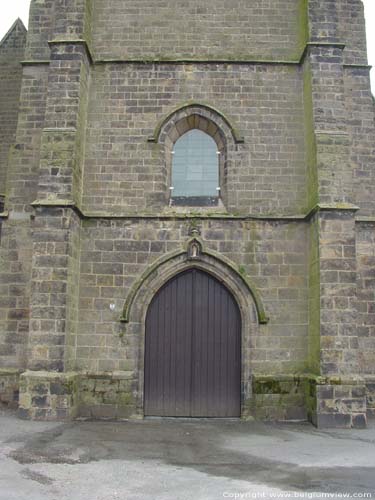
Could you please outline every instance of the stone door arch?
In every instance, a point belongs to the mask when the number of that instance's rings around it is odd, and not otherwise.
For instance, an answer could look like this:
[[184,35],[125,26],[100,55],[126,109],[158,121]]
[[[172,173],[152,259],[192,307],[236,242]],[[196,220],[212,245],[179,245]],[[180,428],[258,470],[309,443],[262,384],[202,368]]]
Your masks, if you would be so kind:
[[252,382],[251,351],[252,339],[259,335],[260,325],[269,322],[260,297],[255,288],[244,275],[237,272],[233,263],[212,251],[205,249],[200,241],[193,239],[189,242],[187,250],[178,250],[160,258],[141,275],[129,292],[125,302],[121,320],[123,324],[121,331],[122,340],[138,352],[134,383],[134,389],[139,413],[144,415],[144,370],[145,352],[146,318],[149,307],[156,293],[172,278],[185,271],[194,268],[209,274],[225,285],[237,303],[241,319],[241,416],[246,415],[252,395]]

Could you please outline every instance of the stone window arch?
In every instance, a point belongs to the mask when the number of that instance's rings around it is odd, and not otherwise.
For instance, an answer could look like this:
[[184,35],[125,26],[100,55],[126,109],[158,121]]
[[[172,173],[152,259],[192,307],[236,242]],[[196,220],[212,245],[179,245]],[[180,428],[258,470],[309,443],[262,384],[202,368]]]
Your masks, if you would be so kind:
[[[153,137],[149,137],[149,142],[158,142],[161,148],[161,153],[165,163],[165,173],[166,201],[171,205],[200,206],[227,206],[227,186],[228,170],[233,160],[233,153],[236,149],[236,144],[244,142],[226,117],[219,112],[206,105],[194,103],[179,108],[163,119],[156,128]],[[214,142],[216,146],[218,177],[217,195],[200,197],[189,196],[179,202],[173,194],[172,174],[174,150],[177,141],[193,129],[207,134]]]

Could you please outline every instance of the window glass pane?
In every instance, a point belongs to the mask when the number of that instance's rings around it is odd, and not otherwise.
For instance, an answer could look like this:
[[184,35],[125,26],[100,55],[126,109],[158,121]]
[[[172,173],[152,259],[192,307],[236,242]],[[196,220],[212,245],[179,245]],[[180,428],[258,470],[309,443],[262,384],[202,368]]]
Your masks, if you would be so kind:
[[214,197],[218,196],[217,188],[219,184],[217,145],[213,139],[207,134],[197,129],[192,129],[179,138],[175,143],[172,168],[172,185],[174,188],[172,192],[172,197],[185,196],[205,196]]

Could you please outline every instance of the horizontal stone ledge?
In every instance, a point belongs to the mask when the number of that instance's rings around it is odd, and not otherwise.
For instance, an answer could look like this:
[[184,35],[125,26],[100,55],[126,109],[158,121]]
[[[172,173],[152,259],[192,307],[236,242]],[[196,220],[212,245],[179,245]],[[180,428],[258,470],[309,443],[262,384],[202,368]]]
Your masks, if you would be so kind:
[[343,42],[338,42],[319,40],[314,40],[306,43],[306,47],[330,47],[344,49],[347,45]]
[[125,59],[114,58],[102,59],[94,59],[94,64],[232,64],[263,65],[300,66],[304,61],[309,47],[330,47],[344,49],[346,45],[343,43],[325,42],[315,41],[306,43],[298,59],[285,60],[259,59],[251,57],[234,58],[226,57],[220,58],[214,57],[201,59],[197,58],[149,57]]
[[354,220],[359,223],[364,223],[375,224],[375,216],[359,216]]
[[39,371],[27,370],[20,374],[22,378],[33,379],[44,379],[49,381],[58,380],[66,380],[77,377],[79,373],[77,372],[63,372],[43,371]]
[[15,376],[20,375],[23,371],[22,369],[7,367],[3,368],[0,368],[0,377],[3,376]]
[[319,375],[304,375],[302,376],[309,380],[317,385],[351,385],[349,386],[365,385],[365,379],[361,376],[355,374],[351,375],[329,375],[325,376]]
[[75,371],[59,372],[38,370],[40,371],[28,370],[24,371],[15,369],[11,371],[13,369],[0,369],[0,376],[3,374],[19,374],[22,378],[32,380],[38,380],[43,379],[48,381],[78,379],[95,379],[118,380],[128,380],[132,378],[134,374],[132,371],[100,371],[96,372],[92,371]]
[[50,60],[24,60],[19,63],[23,66],[33,66],[44,65],[48,65],[50,64]]
[[[31,206],[35,208],[41,207],[42,208],[70,208],[76,212],[81,219],[129,220],[141,220],[145,219],[156,220],[188,220],[192,219],[209,220],[229,220],[252,221],[277,222],[308,222],[311,217],[319,212],[357,212],[361,208],[355,205],[347,203],[318,204],[305,214],[286,215],[268,214],[250,214],[238,215],[229,213],[208,211],[195,212],[162,212],[156,215],[149,213],[138,214],[132,213],[124,213],[90,212],[82,211],[80,207],[72,200],[58,199],[47,199],[38,199],[31,203]],[[366,222],[375,220],[375,218],[366,218]]]
[[305,221],[306,215],[262,215],[236,215],[228,213],[198,212],[176,213],[161,213],[157,215],[149,213],[140,214],[128,213],[121,214],[101,212],[83,212],[72,200],[50,199],[38,199],[30,204],[35,208],[70,208],[78,213],[82,219],[112,219],[125,220],[129,219],[140,220],[144,219],[159,220],[179,220],[202,219],[211,220],[216,219],[223,220],[244,220],[283,221],[287,222],[294,221]]
[[[313,382],[317,385],[364,385],[366,382],[365,377],[354,374],[352,375],[331,375],[325,376],[308,373],[280,374],[267,375],[257,374],[253,374],[252,377],[253,381],[264,383],[275,381],[282,382],[291,382],[308,381]],[[375,382],[375,374],[373,378]]]
[[320,130],[318,129],[314,131],[315,135],[319,135],[318,136],[322,135],[344,137],[349,137],[349,133],[347,131],[343,130]]
[[346,69],[364,69],[369,71],[372,69],[372,65],[364,64],[343,64],[343,67]]
[[103,372],[81,371],[77,372],[79,377],[89,379],[94,379],[127,380],[132,379],[135,373],[131,371],[121,371]]
[[342,203],[338,202],[338,203],[327,204],[323,204],[319,203],[315,208],[319,211],[344,211],[355,212],[361,209],[360,208],[360,207],[350,203]]
[[46,132],[47,133],[66,133],[73,134],[77,133],[77,129],[74,127],[56,128],[48,127],[42,129],[42,133]]
[[[92,51],[86,40],[82,39],[54,39],[47,42],[51,47],[57,45],[84,45],[91,64],[95,65],[116,64],[141,64],[145,65],[150,64],[216,64],[261,65],[298,66],[302,64],[310,47],[316,47],[339,48],[343,50],[346,46],[345,43],[318,41],[307,42],[303,49],[299,58],[287,60],[269,59],[258,59],[250,56],[241,58],[221,57],[203,58],[179,57],[181,58],[147,56],[136,58],[109,58],[95,59]],[[46,65],[50,64],[51,60],[25,60],[20,63],[25,66],[32,65]],[[343,67],[350,68],[356,68],[371,69],[371,66],[364,64],[343,64]]]
[[[128,65],[135,64],[140,64],[144,65],[153,64],[195,64],[199,65],[204,64],[218,64],[259,65],[282,66],[298,66],[301,64],[301,60],[281,60],[241,59],[221,58],[203,59],[181,58],[171,59],[155,58],[144,58],[122,59],[112,58],[114,59],[99,59],[91,61],[93,65],[120,64]],[[24,60],[19,63],[23,66],[27,66],[50,65],[51,60],[39,60]],[[68,44],[70,41],[51,41],[50,44]],[[365,67],[360,65],[357,67]]]
[[72,200],[56,199],[51,199],[45,198],[47,199],[42,199],[36,200],[30,204],[32,205],[30,206],[37,207],[57,207],[61,208],[65,207],[72,208],[77,208],[75,204]]
[[145,57],[143,58],[119,59],[98,59],[94,61],[94,65],[115,64],[167,64],[165,65],[172,64],[217,64],[260,65],[273,65],[300,66],[300,60],[267,60],[247,58],[240,59],[222,58],[206,58],[202,59],[186,58],[165,58],[151,57],[149,58]]

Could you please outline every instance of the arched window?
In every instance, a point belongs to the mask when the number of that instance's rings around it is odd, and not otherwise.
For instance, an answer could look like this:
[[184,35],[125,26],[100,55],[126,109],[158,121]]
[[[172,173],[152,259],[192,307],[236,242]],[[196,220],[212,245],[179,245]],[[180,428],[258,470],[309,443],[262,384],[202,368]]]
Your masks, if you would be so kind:
[[229,174],[235,172],[234,161],[237,156],[237,144],[242,143],[243,139],[238,133],[234,127],[223,114],[205,104],[191,103],[178,108],[167,116],[160,120],[155,129],[153,135],[148,138],[148,142],[158,143],[160,147],[161,171],[164,190],[161,197],[155,192],[155,199],[161,200],[170,206],[181,205],[181,211],[189,211],[189,207],[217,207],[224,209],[230,205],[228,184]]
[[197,206],[212,205],[216,205],[220,193],[219,182],[219,154],[217,145],[214,139],[209,135],[201,130],[195,128],[186,132],[175,142],[172,154],[171,197],[171,204]]

